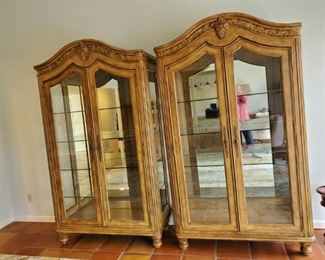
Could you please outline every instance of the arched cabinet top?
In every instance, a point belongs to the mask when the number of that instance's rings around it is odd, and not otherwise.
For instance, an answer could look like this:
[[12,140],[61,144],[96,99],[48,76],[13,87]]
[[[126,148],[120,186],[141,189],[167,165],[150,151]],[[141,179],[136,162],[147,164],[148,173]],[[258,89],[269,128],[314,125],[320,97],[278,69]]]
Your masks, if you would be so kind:
[[214,15],[206,18],[196,23],[176,39],[165,44],[154,48],[158,58],[171,55],[181,50],[186,46],[200,37],[204,34],[209,32],[213,32],[215,36],[215,40],[221,45],[229,44],[234,38],[240,36],[233,32],[237,29],[247,33],[252,36],[268,37],[284,39],[285,38],[291,38],[296,36],[300,36],[301,23],[277,23],[268,21],[243,13],[229,12],[231,13],[223,13]]
[[34,66],[34,68],[38,73],[38,75],[42,75],[48,73],[52,71],[59,71],[63,70],[72,64],[82,67],[86,67],[90,65],[102,57],[106,60],[111,60],[115,64],[129,64],[136,63],[143,60],[147,62],[149,66],[155,66],[155,58],[142,50],[127,50],[119,48],[113,46],[97,40],[89,39],[84,39],[82,40],[75,41],[68,44],[62,48],[54,55],[46,61],[38,65]]

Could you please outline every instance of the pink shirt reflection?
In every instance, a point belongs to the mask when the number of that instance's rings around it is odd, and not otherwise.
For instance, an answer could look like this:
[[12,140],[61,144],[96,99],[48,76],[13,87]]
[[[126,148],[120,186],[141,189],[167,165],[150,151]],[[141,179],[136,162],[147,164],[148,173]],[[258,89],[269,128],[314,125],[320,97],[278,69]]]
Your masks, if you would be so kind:
[[239,121],[246,121],[250,120],[248,109],[248,97],[246,96],[238,96],[237,99],[237,114],[239,118]]

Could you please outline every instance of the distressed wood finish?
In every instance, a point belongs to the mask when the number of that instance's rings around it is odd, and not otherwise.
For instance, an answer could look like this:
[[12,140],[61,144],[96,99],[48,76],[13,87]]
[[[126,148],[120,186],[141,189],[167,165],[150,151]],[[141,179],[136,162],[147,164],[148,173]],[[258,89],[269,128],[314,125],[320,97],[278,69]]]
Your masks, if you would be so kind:
[[[151,106],[149,91],[148,71],[155,72],[155,58],[140,50],[123,50],[95,40],[87,39],[70,43],[64,47],[50,59],[43,63],[34,67],[37,72],[39,87],[50,176],[57,231],[60,235],[60,239],[63,244],[68,243],[68,233],[86,233],[140,235],[152,237],[154,247],[161,247],[161,234],[169,213],[169,205],[162,209],[158,181]],[[143,212],[143,220],[120,220],[111,218],[109,203],[109,195],[107,190],[101,132],[99,121],[97,97],[96,92],[95,72],[102,68],[112,75],[128,79],[129,84],[134,125],[137,159],[139,175],[139,182]],[[85,112],[85,124],[89,145],[90,165],[96,216],[90,220],[84,220],[76,218],[69,218],[66,214],[63,195],[63,185],[60,175],[60,169],[57,143],[54,126],[54,118],[50,91],[53,86],[59,83],[74,72],[80,73],[82,81],[82,95]],[[139,191],[130,190],[130,193]],[[132,180],[133,176],[127,176]]]
[[[300,46],[300,23],[283,24],[265,21],[252,16],[240,13],[223,13],[206,18],[197,23],[176,39],[164,45],[155,48],[157,57],[159,89],[162,105],[167,153],[176,228],[176,232],[181,248],[186,249],[188,245],[187,239],[193,238],[210,239],[289,241],[301,243],[301,252],[308,255],[311,251],[310,245],[313,240],[312,217],[306,143]],[[254,53],[271,57],[278,57],[281,61],[281,83],[283,90],[283,110],[286,120],[285,132],[287,137],[288,166],[289,184],[291,196],[292,224],[260,224],[248,223],[247,210],[242,165],[236,107],[236,94],[233,63],[235,51],[244,48]],[[198,223],[190,221],[184,165],[182,159],[182,151],[179,128],[180,120],[177,112],[177,105],[176,86],[177,82],[174,75],[196,61],[206,53],[215,55],[217,82],[220,100],[221,124],[224,128],[222,132],[227,184],[230,221],[229,225],[220,223],[204,222]],[[269,76],[268,81],[273,80]]]

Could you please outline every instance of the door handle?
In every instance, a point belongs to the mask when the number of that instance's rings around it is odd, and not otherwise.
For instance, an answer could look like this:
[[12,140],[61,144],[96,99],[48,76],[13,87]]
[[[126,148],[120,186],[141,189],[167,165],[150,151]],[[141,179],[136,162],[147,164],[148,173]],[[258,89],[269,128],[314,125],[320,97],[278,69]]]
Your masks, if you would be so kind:
[[223,127],[222,135],[222,139],[224,147],[225,154],[227,158],[229,157],[229,153],[228,142],[227,136],[226,127]]
[[237,126],[234,126],[234,132],[233,136],[234,140],[235,150],[237,158],[239,157],[239,148],[240,150],[238,136]]
[[100,162],[102,162],[102,156],[103,156],[102,152],[101,139],[99,135],[97,135],[97,152]]

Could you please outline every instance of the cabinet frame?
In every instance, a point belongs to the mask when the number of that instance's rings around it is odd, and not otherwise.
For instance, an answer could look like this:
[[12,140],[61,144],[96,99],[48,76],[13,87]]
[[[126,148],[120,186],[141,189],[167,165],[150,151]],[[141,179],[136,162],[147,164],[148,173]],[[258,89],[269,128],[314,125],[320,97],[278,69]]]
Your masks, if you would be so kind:
[[[153,245],[157,248],[161,246],[161,235],[169,213],[169,198],[167,192],[167,204],[162,210],[157,174],[151,108],[149,93],[148,72],[155,72],[155,59],[141,50],[123,50],[93,39],[87,39],[73,42],[65,46],[47,61],[34,67],[37,72],[47,152],[57,232],[61,235],[60,240],[64,245],[68,240],[67,233],[76,233],[119,234],[149,236],[153,238]],[[135,133],[135,140],[137,148],[137,158],[141,190],[141,196],[144,220],[110,220],[108,201],[101,143],[101,135],[98,116],[94,76],[95,71],[100,68],[114,75],[128,78],[130,90]],[[74,71],[80,72],[83,82],[83,96],[89,146],[90,160],[92,168],[93,189],[97,214],[96,221],[85,221],[81,219],[65,219],[62,190],[62,186],[60,178],[58,159],[50,92],[50,88],[64,79]]]
[[[314,239],[313,233],[307,152],[303,102],[302,78],[300,48],[300,23],[276,23],[267,21],[242,13],[222,13],[204,19],[195,24],[173,41],[155,48],[157,57],[159,88],[162,101],[166,143],[166,147],[169,155],[168,164],[171,180],[173,203],[173,211],[175,216],[176,232],[181,248],[186,249],[188,245],[187,238],[242,240],[283,241],[300,242],[302,254],[309,254],[311,250],[311,244]],[[205,225],[187,228],[188,213],[184,209],[186,201],[180,199],[184,191],[184,182],[179,180],[185,177],[182,163],[179,159],[181,152],[178,129],[179,121],[174,111],[174,95],[170,93],[176,87],[172,68],[184,59],[190,59],[194,62],[197,54],[202,46],[209,46],[214,50],[218,48],[222,50],[221,56],[224,70],[223,76],[217,75],[217,82],[221,81],[224,85],[224,97],[227,107],[228,122],[227,127],[228,145],[231,149],[232,167],[235,171],[231,173],[236,207],[236,216],[231,217],[236,220],[236,230],[231,230],[226,227],[219,230],[207,229]],[[293,224],[279,224],[253,225],[247,223],[245,195],[241,165],[241,159],[236,154],[240,150],[238,125],[236,111],[236,99],[232,66],[233,61],[232,54],[240,45],[254,46],[254,51],[271,56],[281,56],[282,87],[285,101],[284,108],[284,113],[286,117],[286,124],[290,123],[294,129],[290,129],[287,124],[285,130],[290,143],[288,147],[289,161],[289,173]]]

